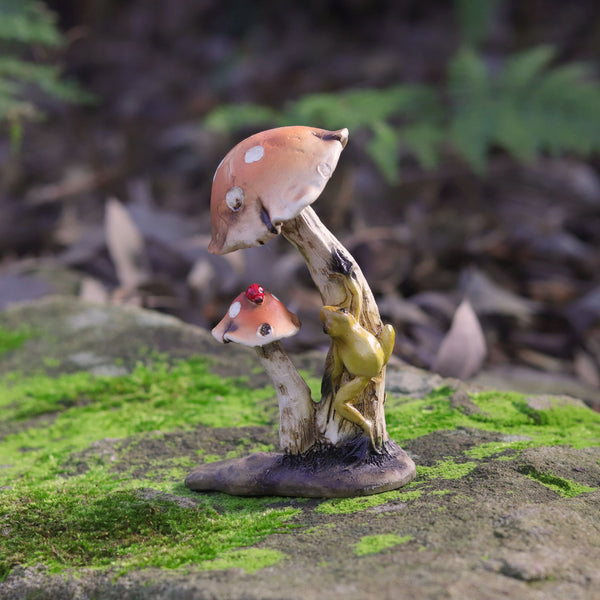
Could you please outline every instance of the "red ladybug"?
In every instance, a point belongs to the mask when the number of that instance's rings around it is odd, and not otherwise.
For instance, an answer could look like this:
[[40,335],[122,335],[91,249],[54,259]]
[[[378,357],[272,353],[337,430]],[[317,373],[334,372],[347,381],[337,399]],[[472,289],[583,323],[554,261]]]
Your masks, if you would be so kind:
[[247,288],[245,293],[247,298],[251,301],[257,304],[261,304],[264,300],[264,294],[265,296],[264,288],[258,284],[254,283]]

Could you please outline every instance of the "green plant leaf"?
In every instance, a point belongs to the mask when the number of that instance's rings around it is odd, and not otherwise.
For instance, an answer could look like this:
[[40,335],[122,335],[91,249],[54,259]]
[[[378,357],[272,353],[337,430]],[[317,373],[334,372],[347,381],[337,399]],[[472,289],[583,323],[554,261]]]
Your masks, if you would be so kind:
[[279,112],[274,109],[260,105],[247,103],[247,104],[224,105],[217,108],[212,111],[205,117],[204,122],[207,127],[214,130],[224,132],[231,132],[242,127],[261,126],[273,123],[277,123],[281,117]]
[[383,122],[374,125],[373,129],[374,135],[367,144],[367,152],[389,183],[395,185],[398,181],[398,137],[394,129]]
[[490,90],[489,80],[487,70],[483,59],[471,48],[465,46],[458,51],[456,55],[450,62],[448,70],[448,90],[452,100],[457,108],[485,99],[489,96]]
[[515,93],[519,92],[534,83],[537,78],[542,74],[556,55],[556,48],[548,45],[542,45],[514,54],[507,59],[497,82],[499,88],[505,90],[509,90]]
[[56,46],[63,43],[64,39],[56,25],[56,16],[41,2],[26,0],[0,0],[0,40],[20,42],[26,44],[39,44],[47,46]]
[[445,132],[440,123],[432,124],[428,122],[418,122],[412,125],[408,125],[400,129],[399,136],[401,143],[410,151],[415,155],[420,165],[427,169],[434,169],[440,164],[441,158],[441,145],[445,136]]

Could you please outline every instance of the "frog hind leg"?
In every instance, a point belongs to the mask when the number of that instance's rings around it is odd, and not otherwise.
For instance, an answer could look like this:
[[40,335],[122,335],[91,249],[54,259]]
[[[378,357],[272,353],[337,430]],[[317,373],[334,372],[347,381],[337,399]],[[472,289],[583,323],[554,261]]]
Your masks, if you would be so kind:
[[333,409],[342,417],[358,426],[369,436],[373,449],[378,452],[374,439],[372,422],[365,418],[352,404],[357,401],[358,397],[368,384],[371,378],[358,376],[343,384],[339,389],[333,401]]

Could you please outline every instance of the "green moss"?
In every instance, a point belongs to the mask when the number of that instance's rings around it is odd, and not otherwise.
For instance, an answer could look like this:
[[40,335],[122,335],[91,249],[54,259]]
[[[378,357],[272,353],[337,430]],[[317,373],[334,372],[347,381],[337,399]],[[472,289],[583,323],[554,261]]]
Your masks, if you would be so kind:
[[447,429],[451,430],[461,426],[469,427],[469,417],[451,407],[450,398],[454,391],[447,386],[431,392],[425,399],[399,399],[389,395],[386,405],[386,418],[388,431],[395,440],[403,442],[440,430]]
[[439,461],[433,466],[417,466],[417,475],[419,479],[434,479],[434,478],[447,480],[454,479],[459,479],[469,474],[477,467],[477,463],[473,462],[456,463],[451,459],[447,460]]
[[[208,362],[197,358],[170,364],[161,356],[152,356],[153,364],[137,366],[130,375],[104,377],[81,373],[52,377],[37,375],[23,379],[16,373],[0,379],[0,463],[0,547],[0,574],[7,574],[15,565],[43,564],[54,571],[85,566],[121,572],[144,567],[215,569],[241,567],[250,572],[286,558],[275,550],[252,547],[273,533],[290,531],[299,510],[295,500],[268,498],[237,498],[219,494],[194,494],[183,488],[183,479],[197,458],[193,450],[181,457],[149,458],[143,470],[133,466],[126,472],[113,468],[111,456],[119,457],[121,452],[142,453],[148,443],[164,443],[166,433],[171,440],[198,427],[266,426],[275,428],[277,420],[276,398],[271,386],[252,391],[241,379],[228,379],[211,374]],[[466,453],[470,459],[483,459],[509,449],[513,450],[549,443],[563,443],[582,447],[600,439],[600,417],[589,411],[567,406],[532,412],[519,394],[477,394],[472,399],[485,413],[466,415],[450,406],[451,389],[445,387],[420,400],[388,398],[389,431],[399,443],[437,430],[465,427],[529,437],[527,441],[485,444]],[[443,460],[431,467],[418,467],[419,480],[402,491],[321,502],[314,511],[324,515],[350,514],[386,503],[414,501],[420,497],[432,478],[449,479],[466,476],[478,463]],[[271,446],[242,437],[239,447],[223,446],[222,456],[212,439],[209,452],[199,455],[204,462],[258,450],[271,450]],[[586,491],[573,482],[544,481],[574,495]],[[384,543],[384,538],[364,543],[365,554]],[[313,377],[311,388],[317,392],[318,383]]]
[[[278,509],[265,508],[265,502],[236,502],[233,511],[217,498],[205,499],[197,504],[191,502],[181,505],[157,495],[145,495],[139,491],[118,489],[114,482],[103,481],[102,486],[93,486],[84,481],[54,483],[25,493],[8,492],[2,499],[0,515],[0,529],[3,533],[3,552],[0,558],[0,576],[5,576],[14,565],[46,564],[53,572],[80,566],[117,569],[122,573],[134,568],[151,567],[177,568],[198,566],[202,569],[227,568],[222,565],[236,561],[233,550],[255,544],[270,534],[288,528],[290,519],[300,511],[289,507]],[[259,552],[249,564],[249,570],[260,568],[263,563],[273,564],[276,556]]]
[[221,456],[217,454],[206,454],[202,456],[204,463],[209,463],[216,462],[223,459],[222,458]]
[[549,473],[541,472],[530,466],[524,466],[521,470],[527,477],[544,485],[557,493],[563,497],[570,498],[578,496],[583,493],[595,491],[600,488],[595,488],[580,484],[571,480],[560,477]]
[[511,460],[515,458],[516,454],[505,456],[496,457],[495,455],[510,451],[517,451],[530,446],[530,441],[516,441],[514,442],[492,442],[481,444],[464,452],[465,455],[476,459],[482,459],[494,456],[498,460]]
[[93,376],[85,372],[51,378],[40,375],[10,383],[0,379],[0,404],[3,422],[22,422],[21,431],[5,436],[0,449],[0,464],[7,465],[0,473],[0,485],[7,485],[21,476],[39,480],[55,477],[60,471],[59,465],[71,454],[87,448],[91,442],[106,438],[122,438],[136,434],[159,430],[163,432],[192,428],[200,424],[214,427],[274,424],[276,404],[268,405],[265,401],[273,396],[272,388],[252,390],[235,382],[211,374],[204,360],[181,361],[170,367],[163,363],[151,367],[139,365],[131,375],[114,377]]
[[20,348],[27,340],[35,336],[29,327],[24,326],[17,329],[7,329],[0,326],[0,355],[7,352]]
[[391,501],[406,502],[417,499],[422,495],[421,491],[417,490],[405,492],[395,490],[389,492],[368,496],[364,496],[353,498],[337,498],[323,501],[315,510],[316,512],[329,515],[348,514],[365,510]]
[[[512,436],[517,434],[522,441],[511,445],[512,449],[552,445],[567,445],[577,448],[596,446],[600,437],[600,414],[587,408],[567,404],[554,406],[543,411],[530,408],[522,394],[507,392],[487,392],[471,395],[471,401],[482,410],[467,415],[451,406],[452,389],[445,387],[433,392],[423,399],[405,399],[389,396],[386,406],[386,418],[390,435],[401,444],[439,430],[454,430],[458,428],[473,428]],[[482,452],[488,451],[491,447],[483,447]],[[477,451],[473,450],[475,458]]]
[[[148,464],[140,477],[133,466],[127,473],[109,469],[111,457],[120,451],[135,452],[138,441],[163,440],[166,432],[190,430],[200,424],[211,426],[275,425],[276,403],[267,403],[275,395],[270,387],[252,391],[237,379],[227,379],[211,374],[205,360],[193,359],[169,366],[162,360],[152,366],[138,365],[130,376],[104,377],[81,373],[51,377],[38,375],[24,379],[14,376],[0,379],[0,431],[16,431],[5,436],[0,445],[0,488],[0,532],[3,551],[0,556],[0,576],[5,576],[16,565],[42,564],[54,571],[84,566],[121,572],[145,567],[217,569],[243,565],[249,572],[278,561],[283,557],[274,551],[248,548],[273,533],[288,530],[299,509],[273,498],[231,498],[222,494],[196,495],[183,488],[183,478],[194,464],[193,456],[147,458]],[[269,446],[242,438],[241,452]],[[77,474],[77,454],[86,451],[84,473]],[[102,440],[98,453],[91,445]],[[140,490],[152,488],[150,496]],[[277,500],[278,508],[268,507]]]
[[220,557],[209,562],[204,562],[200,567],[201,570],[223,570],[231,568],[239,568],[248,573],[253,573],[258,570],[276,564],[285,558],[284,554],[276,550],[271,549],[253,548],[244,548],[246,549],[235,550],[223,553]]
[[383,551],[401,544],[403,544],[413,539],[411,535],[402,536],[391,534],[384,534],[380,535],[363,536],[360,541],[354,548],[354,553],[358,556],[362,556],[379,553]]

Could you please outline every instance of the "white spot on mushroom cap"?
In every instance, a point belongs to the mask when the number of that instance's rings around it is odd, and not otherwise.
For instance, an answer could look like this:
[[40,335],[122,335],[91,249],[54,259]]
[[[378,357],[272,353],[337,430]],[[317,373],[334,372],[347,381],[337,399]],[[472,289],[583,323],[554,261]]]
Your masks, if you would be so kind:
[[229,317],[233,319],[234,318],[240,313],[241,308],[241,304],[239,301],[235,301],[230,307],[228,313]]
[[245,163],[249,164],[261,160],[264,155],[264,146],[258,145],[247,150],[245,154],[244,159]]

